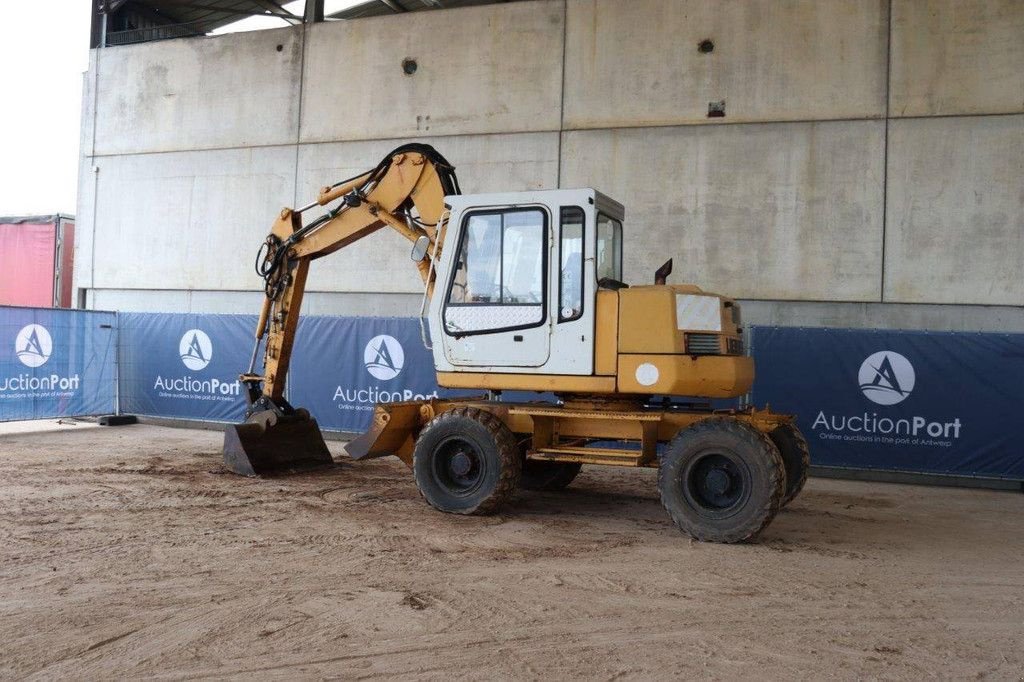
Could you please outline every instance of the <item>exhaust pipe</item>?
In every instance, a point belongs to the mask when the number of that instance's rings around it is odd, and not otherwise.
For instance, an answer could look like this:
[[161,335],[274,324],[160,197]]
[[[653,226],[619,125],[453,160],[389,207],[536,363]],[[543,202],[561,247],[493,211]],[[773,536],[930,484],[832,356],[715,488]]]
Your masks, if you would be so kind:
[[287,473],[319,467],[332,466],[334,462],[315,419],[311,418],[307,410],[301,408],[285,415],[269,409],[252,414],[243,424],[229,425],[225,430],[223,450],[224,464],[231,472],[246,476],[260,476]]

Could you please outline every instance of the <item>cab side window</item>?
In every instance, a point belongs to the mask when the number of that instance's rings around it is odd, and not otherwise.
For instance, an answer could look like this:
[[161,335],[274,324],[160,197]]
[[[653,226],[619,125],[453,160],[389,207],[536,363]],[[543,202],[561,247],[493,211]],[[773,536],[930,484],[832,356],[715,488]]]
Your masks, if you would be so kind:
[[622,226],[620,222],[599,212],[597,220],[597,250],[596,259],[597,279],[609,278],[615,280],[622,281]]
[[582,289],[583,277],[584,211],[578,207],[563,207],[560,214],[560,240],[559,252],[560,266],[559,311],[558,322],[565,322],[579,319],[583,311],[583,293]]

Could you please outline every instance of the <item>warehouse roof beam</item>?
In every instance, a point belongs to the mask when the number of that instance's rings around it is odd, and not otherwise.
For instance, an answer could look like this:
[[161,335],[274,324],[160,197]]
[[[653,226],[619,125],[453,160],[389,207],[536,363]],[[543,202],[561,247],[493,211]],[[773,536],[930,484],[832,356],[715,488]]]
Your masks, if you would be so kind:
[[[506,0],[294,0],[290,2],[279,0],[94,0],[91,33],[91,47],[97,47],[237,31],[336,20],[345,20],[400,13],[488,4]],[[260,20],[274,20],[267,24]],[[241,20],[246,23],[236,27]]]

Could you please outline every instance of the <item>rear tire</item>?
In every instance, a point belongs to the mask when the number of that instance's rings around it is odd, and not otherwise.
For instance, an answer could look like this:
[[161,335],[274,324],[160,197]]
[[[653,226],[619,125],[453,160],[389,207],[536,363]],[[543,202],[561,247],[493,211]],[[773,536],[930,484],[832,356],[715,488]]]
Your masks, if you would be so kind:
[[785,491],[785,469],[779,451],[769,438],[750,425],[731,418],[709,418],[679,432],[660,458],[658,483],[663,505],[679,528],[698,540],[725,543],[743,542],[754,537],[768,525],[780,508]]
[[556,491],[565,489],[576,477],[580,472],[582,467],[581,463],[524,460],[519,486],[524,489],[534,491]]
[[786,471],[786,491],[781,504],[785,506],[801,492],[807,480],[810,463],[810,456],[808,443],[799,430],[792,424],[784,424],[771,431],[769,436],[780,452]]
[[430,505],[443,512],[463,514],[493,514],[514,492],[521,473],[522,461],[514,436],[504,423],[490,412],[470,407],[460,407],[438,415],[423,428],[415,444],[413,459],[413,471],[418,489]]

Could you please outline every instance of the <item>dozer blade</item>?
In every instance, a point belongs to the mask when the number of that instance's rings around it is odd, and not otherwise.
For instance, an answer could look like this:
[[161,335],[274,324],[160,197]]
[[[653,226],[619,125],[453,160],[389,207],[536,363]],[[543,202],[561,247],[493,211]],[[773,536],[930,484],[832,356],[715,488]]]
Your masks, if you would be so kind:
[[422,401],[409,401],[376,405],[372,422],[365,433],[349,442],[344,446],[351,459],[375,458],[394,454],[404,461],[407,465],[412,466],[412,455],[415,435],[419,432],[421,408],[426,403]]
[[333,460],[315,420],[309,417],[305,410],[298,410],[296,415],[280,416],[272,412],[255,413],[245,423],[228,426],[225,430],[223,453],[225,465],[234,473],[247,476],[270,475],[303,469],[333,465]]

